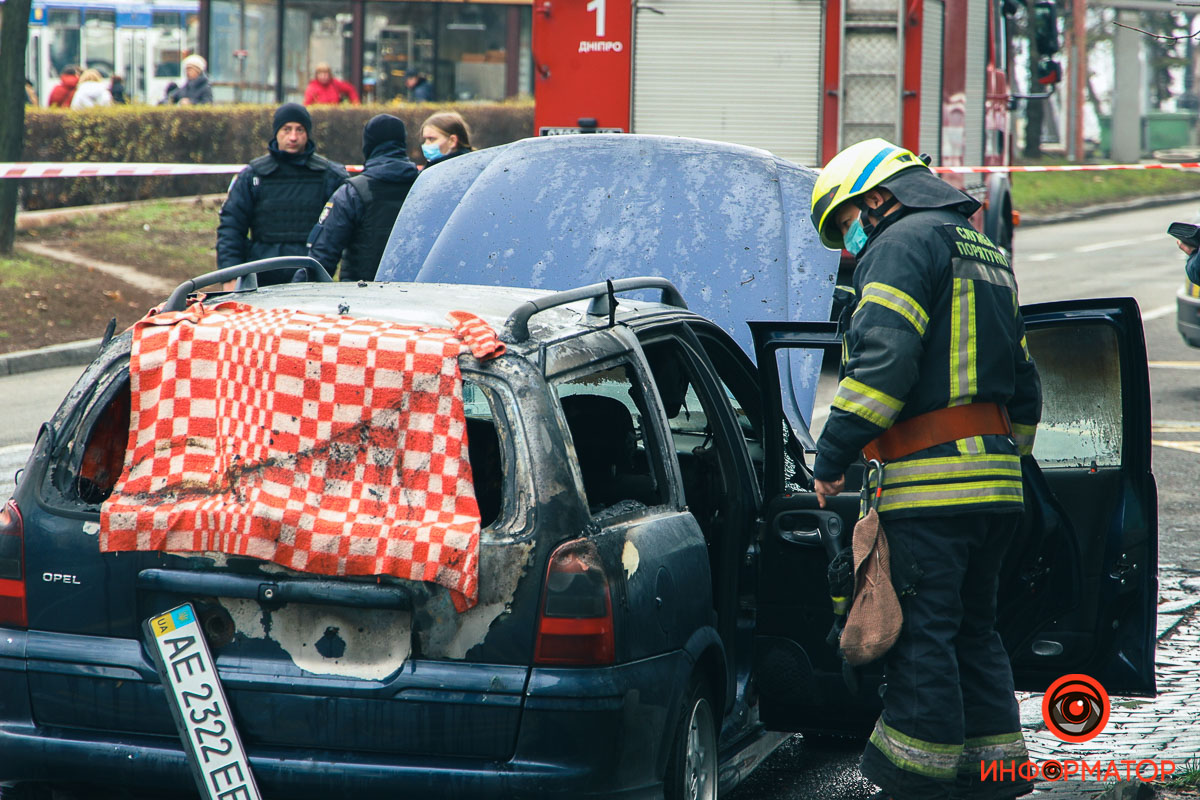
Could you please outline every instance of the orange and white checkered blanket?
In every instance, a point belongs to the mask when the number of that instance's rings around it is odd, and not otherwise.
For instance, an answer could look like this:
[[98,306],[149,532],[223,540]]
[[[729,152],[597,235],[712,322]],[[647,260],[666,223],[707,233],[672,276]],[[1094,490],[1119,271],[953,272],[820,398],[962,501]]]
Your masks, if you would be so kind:
[[431,328],[223,302],[209,309],[198,302],[184,311],[151,315],[135,325],[131,359],[130,429],[122,476],[101,512],[101,552],[144,550],[227,553],[268,560],[298,571],[339,576],[385,575],[438,583],[450,589],[460,612],[477,602],[480,517],[469,463],[458,356],[468,348],[479,358],[498,357],[505,348],[488,324],[470,314],[453,312],[454,329]]

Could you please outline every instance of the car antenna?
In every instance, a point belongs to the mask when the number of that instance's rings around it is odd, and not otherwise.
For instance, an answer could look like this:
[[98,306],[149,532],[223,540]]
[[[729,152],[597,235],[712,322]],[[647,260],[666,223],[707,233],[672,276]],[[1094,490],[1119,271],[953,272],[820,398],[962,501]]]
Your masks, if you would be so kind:
[[612,279],[606,281],[607,287],[609,320],[608,327],[615,327],[615,316],[617,304],[617,300],[615,296],[615,292]]

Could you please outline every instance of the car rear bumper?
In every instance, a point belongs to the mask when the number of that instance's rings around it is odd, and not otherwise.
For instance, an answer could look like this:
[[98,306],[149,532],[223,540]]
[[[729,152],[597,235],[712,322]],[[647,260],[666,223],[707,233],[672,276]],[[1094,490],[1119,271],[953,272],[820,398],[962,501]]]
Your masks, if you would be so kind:
[[[533,670],[514,756],[506,761],[381,753],[246,747],[260,789],[266,797],[353,797],[394,796],[497,798],[529,797],[636,798],[661,797],[661,777],[680,699],[678,687],[684,686],[691,663],[685,653],[677,652],[621,666],[605,668]],[[0,710],[6,719],[0,721],[0,782],[56,782],[160,789],[165,796],[194,791],[192,772],[179,740],[168,736],[119,734],[34,725],[29,711],[26,676],[20,667],[0,674]]]
[[1177,292],[1177,329],[1186,342],[1191,346],[1200,348],[1200,287],[1193,284],[1188,283]]

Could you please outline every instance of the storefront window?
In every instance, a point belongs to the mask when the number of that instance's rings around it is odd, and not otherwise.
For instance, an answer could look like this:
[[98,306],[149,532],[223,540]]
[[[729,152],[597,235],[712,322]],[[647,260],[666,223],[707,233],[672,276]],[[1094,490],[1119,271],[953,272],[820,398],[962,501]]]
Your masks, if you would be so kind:
[[[510,69],[517,70],[519,93],[531,85],[531,69],[525,67],[526,77],[520,78],[522,62],[529,57],[524,52],[510,56],[506,48],[509,40],[510,7],[496,4],[398,3],[366,3],[363,87],[372,100],[382,102],[421,99],[407,83],[410,75],[419,74],[429,83],[424,89],[435,101],[502,100],[508,95]],[[523,41],[522,52],[527,48],[530,8],[523,5],[515,16],[520,29],[514,33]]]
[[313,80],[316,64],[323,63],[330,65],[335,78],[354,83],[351,73],[352,28],[353,16],[344,3],[318,0],[313,2],[289,1],[286,5],[284,91],[286,100],[301,101],[309,81]]
[[180,82],[183,76],[181,63],[185,55],[184,36],[180,12],[153,12],[151,16],[153,65],[154,78],[168,79]]
[[80,12],[76,9],[49,9],[46,16],[47,22],[46,28],[49,39],[49,54],[53,77],[57,77],[66,66],[80,66]]
[[209,78],[212,83],[215,102],[273,103],[276,99],[278,38],[277,33],[278,3],[249,0],[234,3],[227,0],[214,0],[211,4],[212,32],[210,38]]

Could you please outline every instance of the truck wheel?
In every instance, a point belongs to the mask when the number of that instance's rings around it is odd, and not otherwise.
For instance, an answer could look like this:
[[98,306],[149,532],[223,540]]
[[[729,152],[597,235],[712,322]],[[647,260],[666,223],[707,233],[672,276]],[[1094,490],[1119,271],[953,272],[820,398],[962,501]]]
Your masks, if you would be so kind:
[[718,757],[716,727],[713,709],[706,683],[697,676],[693,676],[685,704],[673,740],[665,778],[665,800],[716,800]]

